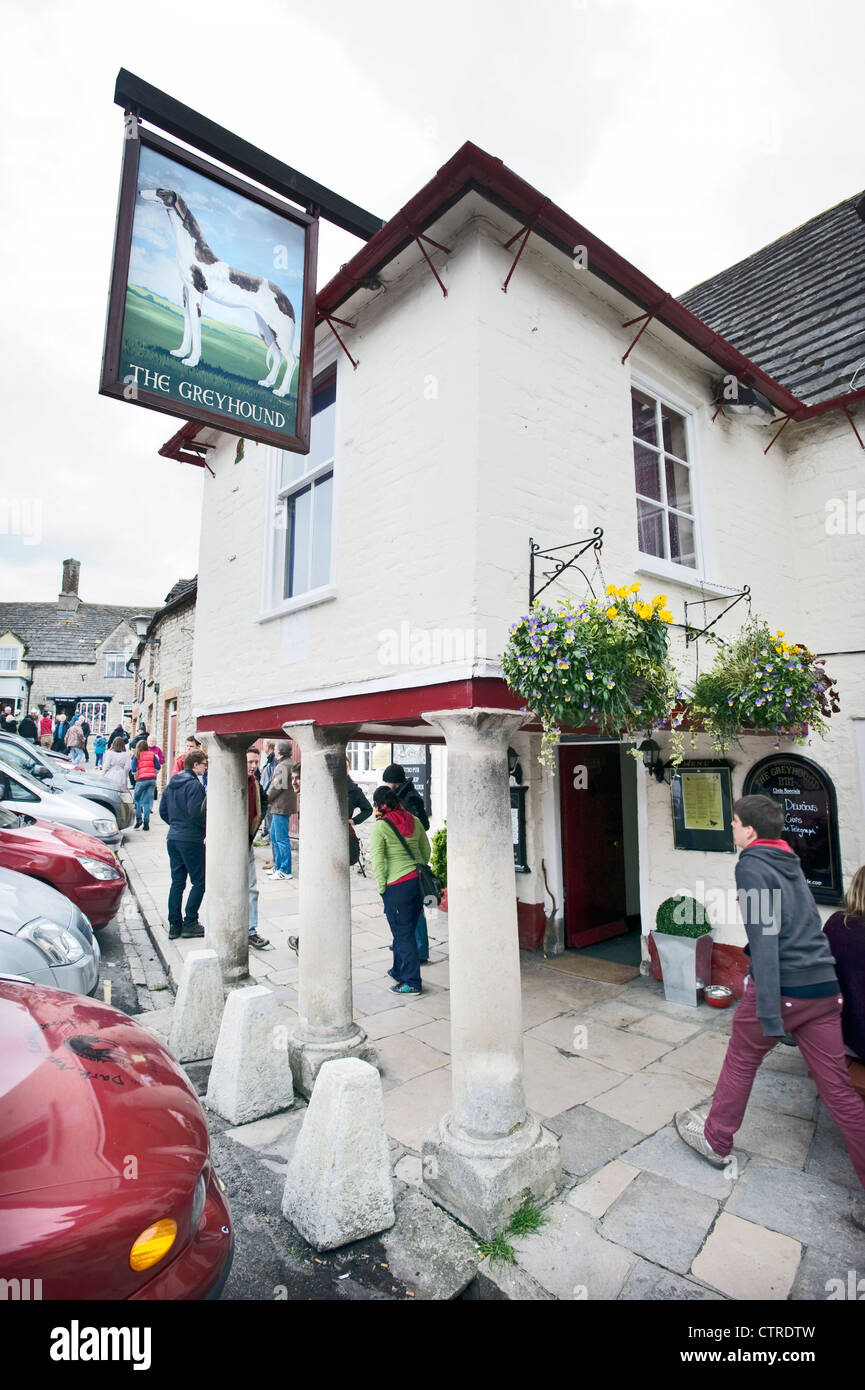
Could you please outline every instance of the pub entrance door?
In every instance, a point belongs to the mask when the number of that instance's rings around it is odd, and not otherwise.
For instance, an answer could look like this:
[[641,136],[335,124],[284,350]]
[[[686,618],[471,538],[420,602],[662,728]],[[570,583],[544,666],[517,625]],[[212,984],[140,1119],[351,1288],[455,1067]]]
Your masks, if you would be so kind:
[[[563,867],[565,947],[584,947],[625,933],[629,928],[625,836],[625,818],[623,814],[623,777],[621,748],[618,743],[561,744],[559,773]],[[636,826],[634,822],[630,850],[636,855]]]

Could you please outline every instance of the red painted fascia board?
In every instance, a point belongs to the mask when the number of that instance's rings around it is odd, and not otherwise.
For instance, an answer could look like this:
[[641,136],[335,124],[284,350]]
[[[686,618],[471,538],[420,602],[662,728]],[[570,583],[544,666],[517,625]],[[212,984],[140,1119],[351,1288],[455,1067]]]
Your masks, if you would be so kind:
[[189,421],[185,423],[176,434],[171,437],[158,451],[159,456],[201,467],[206,467],[206,460],[199,454],[186,452],[186,446],[194,444],[198,433],[206,427],[199,423]]

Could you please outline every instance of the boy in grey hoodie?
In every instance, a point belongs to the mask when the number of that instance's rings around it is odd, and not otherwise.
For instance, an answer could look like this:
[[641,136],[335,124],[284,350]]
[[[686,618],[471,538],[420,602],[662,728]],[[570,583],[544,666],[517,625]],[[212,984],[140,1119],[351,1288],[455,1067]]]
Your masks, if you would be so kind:
[[724,1166],[733,1148],[733,1137],[742,1122],[753,1082],[762,1059],[787,1033],[792,1034],[806,1061],[822,1099],[838,1125],[860,1181],[865,1188],[865,1105],[848,1080],[841,1029],[842,1000],[831,951],[798,857],[781,836],[785,815],[780,805],[768,796],[747,796],[734,803],[732,824],[735,843],[741,852],[736,868],[739,909],[746,929],[751,967],[734,1021],[731,1038],[708,1116],[704,1119],[691,1110],[675,1115],[676,1130],[684,1141],[718,1167]]

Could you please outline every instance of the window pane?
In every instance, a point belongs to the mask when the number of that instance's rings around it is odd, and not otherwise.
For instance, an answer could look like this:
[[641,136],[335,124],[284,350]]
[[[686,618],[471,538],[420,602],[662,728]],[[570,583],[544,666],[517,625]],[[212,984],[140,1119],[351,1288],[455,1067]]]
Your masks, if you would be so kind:
[[633,433],[636,438],[641,439],[653,444],[657,444],[656,413],[656,404],[654,399],[639,391],[632,389],[632,405]]
[[277,486],[281,490],[300,478],[306,470],[306,457],[302,455],[283,451],[280,457],[279,474]]
[[661,455],[640,445],[634,444],[636,490],[638,494],[661,501],[659,460]]
[[692,512],[692,508],[690,484],[690,471],[686,466],[668,458],[665,461],[667,496],[668,505],[683,511]]
[[309,587],[308,575],[309,565],[311,505],[311,489],[308,487],[289,500],[287,505],[289,529],[286,553],[286,570],[284,596],[291,597],[307,591]]
[[661,410],[664,447],[668,451],[683,459],[687,459],[685,428],[685,422],[683,417],[668,407],[662,404]]
[[691,520],[671,512],[669,516],[670,558],[675,562],[692,567],[696,567],[696,559],[694,525]]
[[7,671],[16,671],[18,668],[18,648],[9,646],[0,647],[0,670]]
[[306,470],[310,471],[333,457],[334,453],[335,423],[335,401],[312,415],[310,437],[310,451],[306,459]]
[[664,513],[662,509],[638,499],[637,503],[638,519],[638,544],[640,552],[664,558],[665,554],[664,543]]
[[333,478],[330,476],[317,482],[315,488],[314,513],[314,534],[311,587],[316,588],[328,583],[330,575],[332,500]]

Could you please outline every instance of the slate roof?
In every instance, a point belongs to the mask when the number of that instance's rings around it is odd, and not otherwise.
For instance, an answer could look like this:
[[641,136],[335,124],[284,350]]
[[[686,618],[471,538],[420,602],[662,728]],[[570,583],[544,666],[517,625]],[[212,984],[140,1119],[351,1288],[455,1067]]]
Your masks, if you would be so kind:
[[189,580],[178,580],[165,597],[164,604],[165,608],[177,606],[187,599],[196,595],[197,591],[197,576]]
[[80,603],[76,614],[62,614],[55,603],[14,603],[0,603],[0,632],[11,631],[26,645],[24,660],[30,664],[36,662],[95,663],[97,646],[108,637],[121,621],[137,616],[151,617],[157,610],[149,608]]
[[[865,209],[865,197],[859,193],[809,221],[735,265],[681,295],[678,301],[801,400],[811,406],[865,386],[865,222],[856,205]],[[852,388],[851,384],[858,367],[862,368]]]

